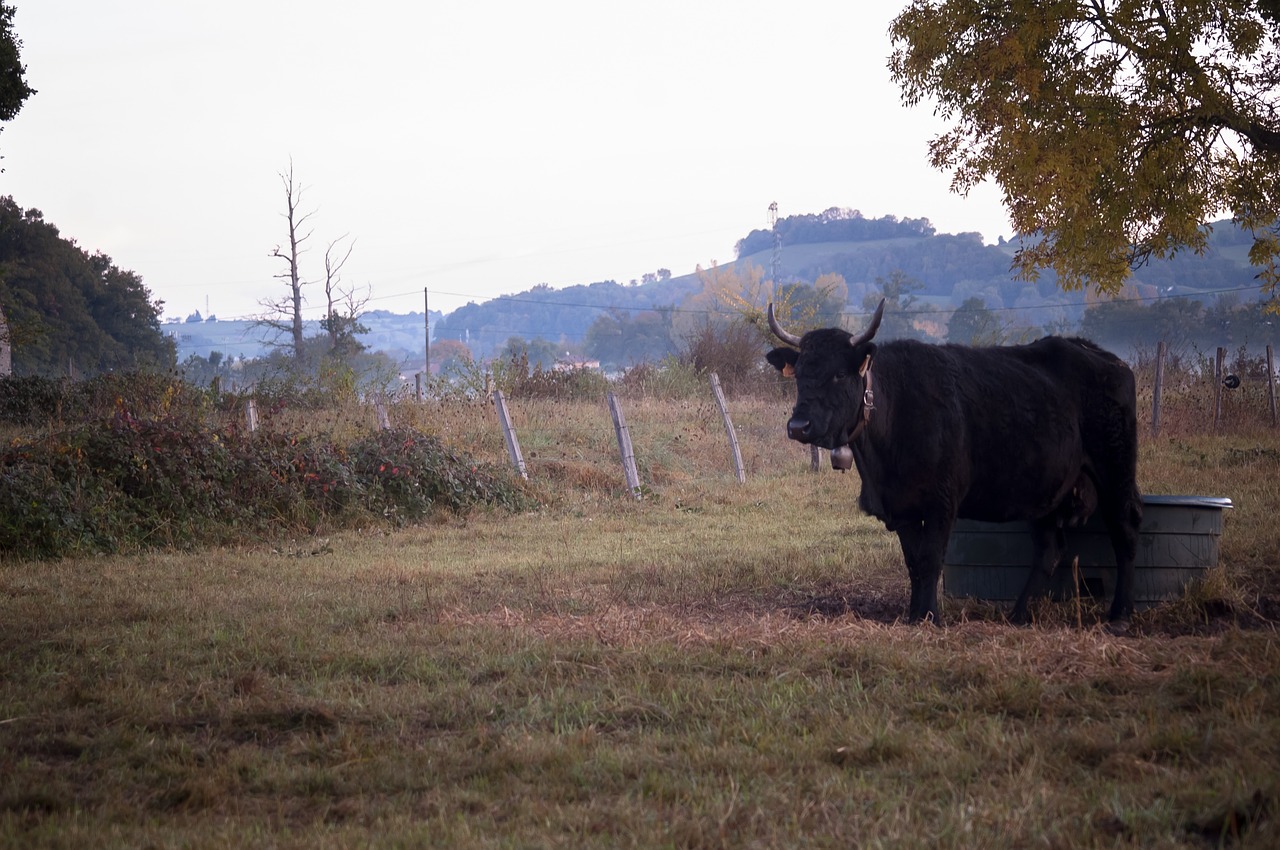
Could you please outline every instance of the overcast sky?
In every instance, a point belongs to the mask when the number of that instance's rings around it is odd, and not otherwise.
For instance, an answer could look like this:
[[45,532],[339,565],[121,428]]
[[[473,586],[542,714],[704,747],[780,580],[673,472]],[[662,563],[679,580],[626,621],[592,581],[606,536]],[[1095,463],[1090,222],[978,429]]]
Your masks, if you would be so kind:
[[[169,319],[208,309],[223,319],[262,313],[261,300],[285,293],[271,250],[287,240],[281,173],[293,165],[313,231],[302,274],[319,279],[326,245],[347,234],[355,243],[343,281],[372,288],[368,308],[420,312],[426,287],[432,308],[444,310],[544,283],[557,287],[612,279],[623,283],[664,267],[678,275],[733,258],[734,242],[767,223],[771,201],[787,216],[849,206],[868,216],[928,217],[940,232],[979,231],[989,243],[1011,232],[996,189],[986,185],[966,199],[949,192],[949,176],[928,167],[927,143],[943,126],[927,107],[904,108],[886,69],[889,23],[907,0],[651,0],[629,4],[581,1],[227,0],[215,4],[154,0],[12,0],[29,84],[38,91],[0,134],[0,193],[39,210],[67,237],[141,275]],[[323,293],[312,287],[307,318],[322,316]]]

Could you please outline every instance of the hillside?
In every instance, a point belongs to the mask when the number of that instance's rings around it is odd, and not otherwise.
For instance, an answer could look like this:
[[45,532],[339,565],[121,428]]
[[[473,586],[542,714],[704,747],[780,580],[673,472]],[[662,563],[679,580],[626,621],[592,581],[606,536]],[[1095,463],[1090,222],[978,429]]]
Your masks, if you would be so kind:
[[[903,274],[918,287],[913,295],[921,308],[949,311],[976,297],[1010,324],[1030,328],[1077,328],[1087,307],[1097,300],[1080,292],[1061,292],[1051,271],[1034,283],[1014,280],[1009,268],[1017,243],[985,244],[978,233],[938,234],[923,220],[885,218],[873,221],[861,220],[855,211],[830,210],[818,216],[799,216],[779,222],[783,243],[777,257],[779,280],[811,283],[825,273],[841,274],[848,287],[847,311],[860,313],[864,297],[880,292],[884,279]],[[446,315],[432,314],[433,340],[462,340],[477,358],[489,358],[512,339],[547,341],[565,349],[581,348],[593,323],[607,315],[624,324],[644,314],[675,309],[703,288],[697,273],[629,285],[606,281],[557,289],[542,285],[481,303],[471,303]],[[1249,303],[1260,297],[1254,270],[1247,264],[1248,237],[1228,221],[1214,223],[1208,250],[1202,255],[1183,254],[1136,269],[1130,291],[1148,303],[1170,297],[1188,297],[1210,306],[1223,297]],[[262,330],[247,322],[208,322],[164,325],[178,346],[178,360],[219,350],[226,356],[251,358],[267,352]],[[370,331],[358,338],[369,348],[411,365],[423,362],[423,314],[396,314],[374,310],[361,318]],[[771,233],[756,230],[738,243],[741,250],[751,250],[728,265],[740,269],[755,265],[771,278],[774,256]],[[869,238],[821,240],[824,232],[844,236],[860,233]],[[318,323],[309,323],[308,335],[319,332]]]

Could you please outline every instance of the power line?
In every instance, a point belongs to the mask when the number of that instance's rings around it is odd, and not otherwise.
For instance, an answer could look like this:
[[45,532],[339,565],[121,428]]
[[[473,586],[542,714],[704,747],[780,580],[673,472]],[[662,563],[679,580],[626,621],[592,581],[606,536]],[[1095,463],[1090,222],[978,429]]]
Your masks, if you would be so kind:
[[[686,315],[723,316],[736,316],[735,311],[728,309],[695,309],[656,305],[646,306],[573,302],[542,298],[500,295],[483,299],[480,303],[486,304],[498,301],[516,304],[529,304],[568,308],[634,312],[663,312]],[[1010,307],[982,307],[987,312],[1032,312],[1079,307],[1092,307],[1110,303],[1122,303],[1196,300],[1206,296],[1259,291],[1260,285],[1198,291],[1193,293],[1173,296],[1164,295],[1127,297],[1108,301],[1095,301],[1085,300]],[[900,310],[886,311],[886,315],[924,316],[933,313],[967,312],[957,308],[928,308],[917,310]],[[417,290],[400,293],[371,297],[369,301],[384,300],[418,295]],[[267,317],[263,314],[225,317],[221,321],[258,321]],[[840,311],[841,318],[857,318],[871,315],[871,311]],[[322,319],[324,306],[303,307],[303,313],[319,314]],[[437,294],[459,297],[473,297],[466,293],[431,290]],[[546,331],[514,331],[510,333],[522,332],[542,334]],[[490,333],[478,330],[474,333]]]

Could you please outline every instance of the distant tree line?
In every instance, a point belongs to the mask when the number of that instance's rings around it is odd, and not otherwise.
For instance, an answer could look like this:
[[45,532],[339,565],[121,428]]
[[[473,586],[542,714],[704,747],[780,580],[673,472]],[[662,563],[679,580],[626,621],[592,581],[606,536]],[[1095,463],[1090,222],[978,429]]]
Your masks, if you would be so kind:
[[774,230],[754,230],[737,243],[735,251],[739,259],[774,248],[776,234],[781,235],[781,246],[827,242],[856,242],[903,238],[918,238],[934,235],[935,229],[927,219],[899,219],[891,215],[876,219],[865,219],[860,211],[833,207],[819,214],[802,214],[779,219]]
[[454,310],[434,325],[433,340],[454,340],[466,343],[478,359],[490,358],[512,337],[544,339],[564,349],[581,344],[595,320],[612,310],[615,315],[660,310],[678,304],[700,288],[697,279],[689,277],[672,278],[667,274],[656,274],[645,284],[623,285],[611,280],[556,289],[542,283],[523,292],[478,304],[473,302]]
[[0,199],[0,306],[7,316],[12,342],[12,367],[15,375],[66,375],[70,371],[85,375],[126,368],[172,368],[176,358],[174,342],[160,329],[161,300],[154,299],[138,274],[118,268],[106,253],[90,254],[65,237],[35,209],[22,210],[11,196]]
[[1124,347],[1151,350],[1163,340],[1174,354],[1187,354],[1194,350],[1210,352],[1219,346],[1236,348],[1242,346],[1260,350],[1268,344],[1280,345],[1280,315],[1265,310],[1265,302],[1242,303],[1236,296],[1224,295],[1209,307],[1190,299],[1162,299],[1150,302],[1123,300],[1097,303],[1086,310],[1080,325],[1080,334],[1123,353]]

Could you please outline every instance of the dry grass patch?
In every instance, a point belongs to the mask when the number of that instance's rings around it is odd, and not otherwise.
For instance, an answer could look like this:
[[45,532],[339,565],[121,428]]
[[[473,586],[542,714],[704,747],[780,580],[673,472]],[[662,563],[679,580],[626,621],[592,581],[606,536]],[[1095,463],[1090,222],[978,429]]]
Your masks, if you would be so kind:
[[[778,404],[741,416],[743,446],[768,472],[734,484],[718,422],[686,433],[672,426],[670,407],[639,402],[627,410],[639,456],[657,446],[669,459],[648,467],[651,497],[636,503],[604,485],[565,489],[533,466],[554,499],[541,511],[513,517],[480,512],[405,529],[209,551],[0,565],[0,847],[402,847],[1026,847],[1273,847],[1280,844],[1280,646],[1267,605],[1277,597],[1274,435],[1146,442],[1140,468],[1144,490],[1231,496],[1221,569],[1186,599],[1140,615],[1129,638],[1107,635],[1094,612],[1046,604],[1036,628],[1009,628],[995,606],[948,600],[945,628],[902,626],[907,584],[895,538],[855,512],[856,477],[807,473],[807,453],[777,438]],[[567,426],[574,480],[614,466],[616,449],[595,442],[599,424]],[[467,416],[436,422],[465,440]],[[561,418],[531,406],[517,415]]]

